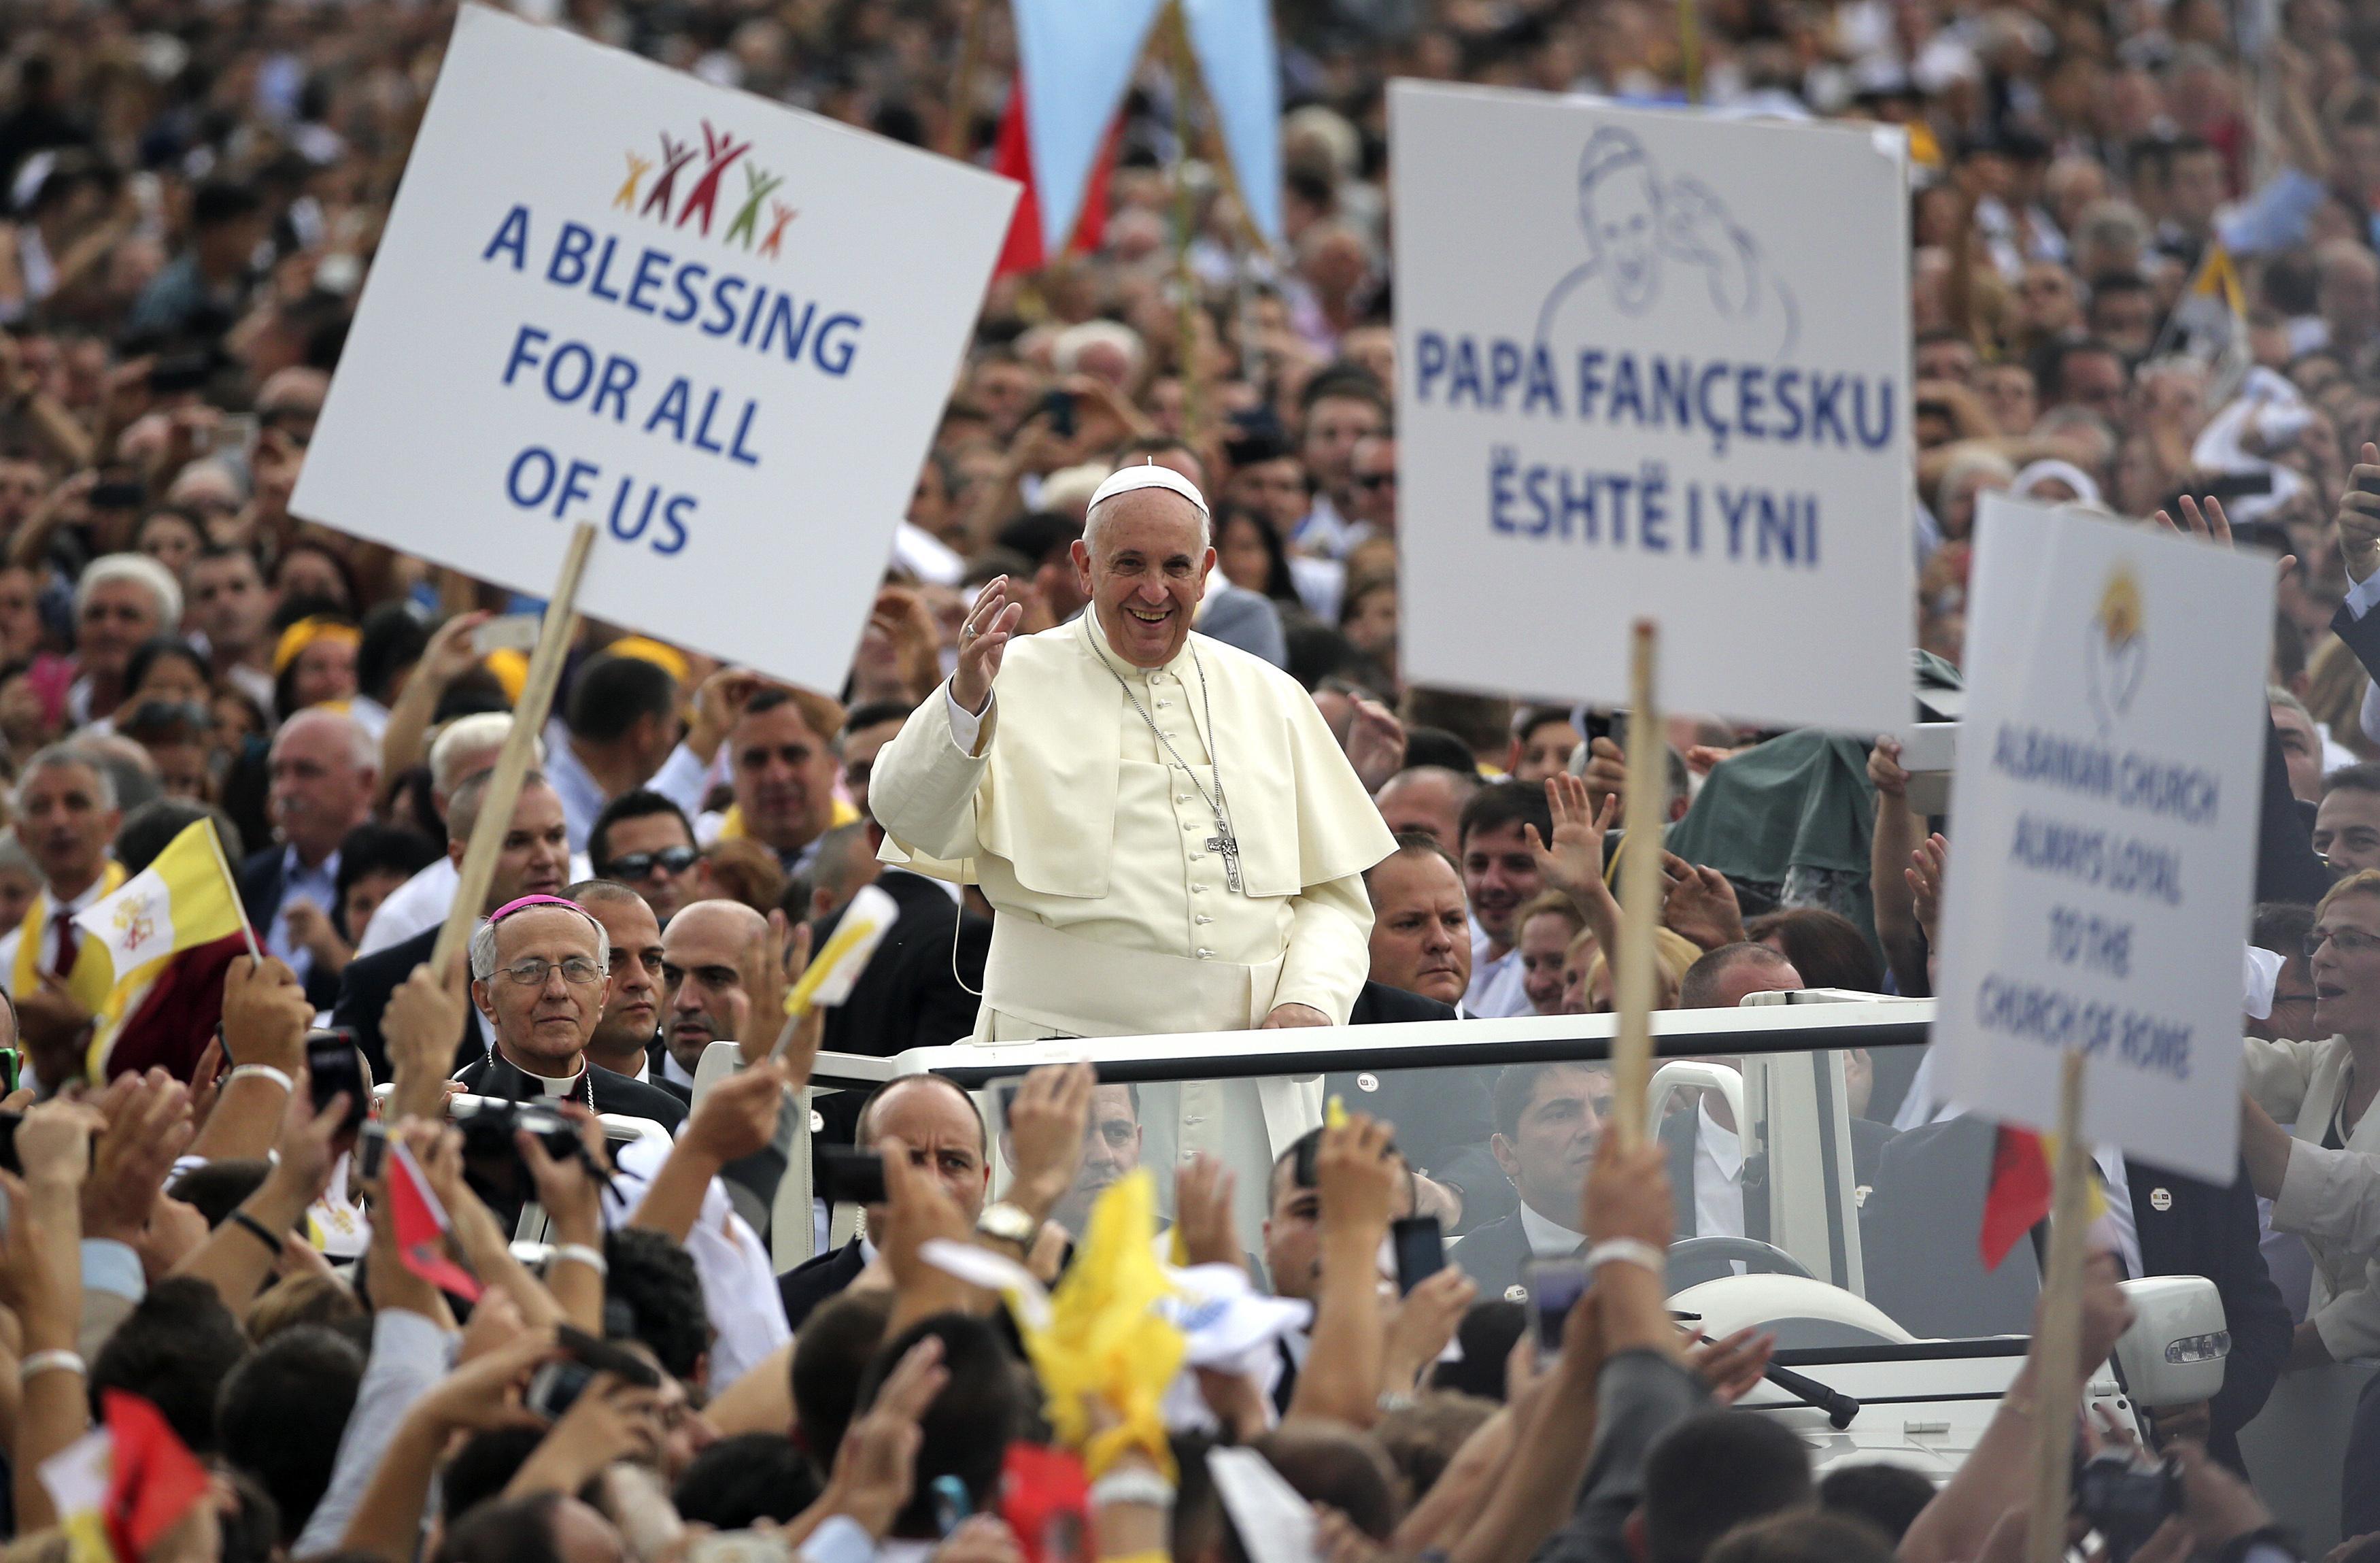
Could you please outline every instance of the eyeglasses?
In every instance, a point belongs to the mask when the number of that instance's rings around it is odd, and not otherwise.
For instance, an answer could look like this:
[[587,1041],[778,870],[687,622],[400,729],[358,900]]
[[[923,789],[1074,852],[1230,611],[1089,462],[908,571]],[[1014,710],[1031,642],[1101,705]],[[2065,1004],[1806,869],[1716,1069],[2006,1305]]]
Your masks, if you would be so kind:
[[[500,974],[515,984],[524,988],[542,988],[557,963],[533,956],[500,970]],[[573,956],[558,963],[558,968],[566,984],[576,987],[591,986],[602,981],[604,973],[595,961],[588,958]]]
[[683,873],[698,860],[699,854],[696,849],[685,847],[674,847],[656,852],[641,852],[625,854],[611,861],[601,869],[603,876],[622,880],[632,880],[649,877],[656,866],[668,874]]
[[2361,954],[2380,948],[2380,935],[2353,928],[2316,929],[2308,934],[2302,950],[2308,959],[2312,959],[2325,943],[2335,945],[2341,954]]
[[194,701],[143,700],[117,725],[121,730],[150,729],[176,726],[187,726],[207,730],[213,726],[212,714],[206,705]]

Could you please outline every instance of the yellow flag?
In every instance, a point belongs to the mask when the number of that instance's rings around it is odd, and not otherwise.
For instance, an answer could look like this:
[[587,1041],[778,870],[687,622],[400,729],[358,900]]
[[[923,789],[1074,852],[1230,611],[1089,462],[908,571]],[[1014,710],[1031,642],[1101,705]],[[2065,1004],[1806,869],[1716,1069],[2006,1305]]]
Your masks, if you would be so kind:
[[121,886],[75,917],[77,926],[104,949],[113,965],[113,989],[119,993],[174,953],[239,932],[245,925],[243,911],[211,818],[186,826],[147,868]]

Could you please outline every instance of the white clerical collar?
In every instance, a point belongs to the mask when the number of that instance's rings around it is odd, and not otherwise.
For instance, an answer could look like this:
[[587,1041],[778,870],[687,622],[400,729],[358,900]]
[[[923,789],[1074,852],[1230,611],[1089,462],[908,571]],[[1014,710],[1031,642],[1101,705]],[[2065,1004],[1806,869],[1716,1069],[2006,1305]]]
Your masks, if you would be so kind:
[[1522,1228],[1535,1258],[1557,1258],[1575,1255],[1584,1249],[1587,1239],[1584,1234],[1571,1229],[1541,1215],[1524,1202],[1519,1207]]
[[1743,1161],[1741,1135],[1737,1131],[1720,1127],[1709,1114],[1706,1095],[1698,1104],[1700,1144],[1722,1174],[1731,1182],[1740,1181]]

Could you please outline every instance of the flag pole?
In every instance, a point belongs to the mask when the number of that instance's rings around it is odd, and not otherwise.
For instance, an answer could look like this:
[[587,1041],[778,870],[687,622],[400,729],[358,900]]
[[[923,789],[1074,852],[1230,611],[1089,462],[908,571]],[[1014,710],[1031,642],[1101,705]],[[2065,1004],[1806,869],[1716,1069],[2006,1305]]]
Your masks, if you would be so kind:
[[1197,298],[1190,254],[1196,207],[1189,185],[1192,135],[1192,100],[1197,78],[1183,0],[1173,0],[1168,7],[1173,87],[1175,266],[1178,304],[1177,370],[1184,391],[1183,436],[1196,449],[1202,409],[1196,328]]
[[459,872],[456,892],[428,963],[434,978],[443,983],[478,923],[514,808],[552,702],[577,621],[575,602],[596,531],[590,522],[579,522],[570,537],[552,597],[549,601],[509,731],[483,798]]
[[2089,1154],[2080,1134],[2086,1060],[2080,1051],[2063,1053],[2049,1246],[2039,1309],[2040,1338],[2034,1343],[2037,1365],[2034,1496],[2028,1518],[2026,1557],[2029,1563],[2059,1563],[2066,1553],[2071,1465],[2081,1362],[2082,1298],[2090,1180]]
[[941,142],[942,154],[956,160],[969,161],[974,81],[980,61],[983,16],[988,0],[964,0],[959,52],[953,73]]
[[1658,626],[1650,619],[1638,619],[1633,628],[1631,665],[1632,695],[1627,738],[1627,775],[1620,874],[1620,949],[1608,953],[1621,1021],[1613,1054],[1617,1129],[1622,1148],[1633,1148],[1652,1129],[1645,1123],[1645,1095],[1651,1069],[1651,1015],[1656,995],[1655,935],[1660,913],[1660,860],[1667,798],[1667,745],[1658,704]]
[[212,816],[209,815],[204,821],[211,850],[232,895],[233,903],[239,912],[242,934],[251,960],[260,968],[265,958],[247,912],[237,881],[223,848],[220,834]]

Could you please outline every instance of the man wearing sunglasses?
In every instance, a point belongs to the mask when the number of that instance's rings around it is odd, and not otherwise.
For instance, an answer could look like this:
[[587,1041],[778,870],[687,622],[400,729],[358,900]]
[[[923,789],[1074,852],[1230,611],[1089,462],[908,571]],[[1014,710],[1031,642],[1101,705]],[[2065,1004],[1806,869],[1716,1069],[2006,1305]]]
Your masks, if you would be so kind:
[[642,896],[662,925],[697,897],[693,873],[699,855],[691,824],[674,800],[656,791],[639,788],[613,799],[596,818],[588,836],[588,849],[597,876],[628,885]]

